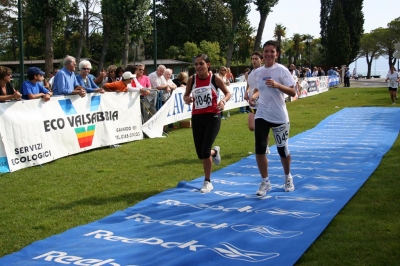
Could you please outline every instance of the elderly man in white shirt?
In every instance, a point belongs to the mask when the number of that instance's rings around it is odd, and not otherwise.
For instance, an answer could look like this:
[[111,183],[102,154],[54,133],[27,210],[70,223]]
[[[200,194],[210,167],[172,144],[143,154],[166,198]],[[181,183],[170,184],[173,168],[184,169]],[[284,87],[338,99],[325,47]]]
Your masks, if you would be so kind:
[[[164,65],[159,65],[156,70],[148,76],[153,90],[154,89],[155,89],[159,91],[166,90],[170,87],[169,86],[163,74],[166,68]],[[150,102],[151,108],[152,109],[156,110],[157,98],[157,94],[156,92],[152,92],[147,96],[147,100]]]

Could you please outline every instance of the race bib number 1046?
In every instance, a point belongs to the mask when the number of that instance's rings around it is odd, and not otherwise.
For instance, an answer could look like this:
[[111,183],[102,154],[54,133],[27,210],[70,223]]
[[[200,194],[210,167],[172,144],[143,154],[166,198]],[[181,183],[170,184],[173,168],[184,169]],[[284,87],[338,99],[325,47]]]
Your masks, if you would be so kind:
[[201,88],[197,88],[193,91],[192,92],[194,97],[195,103],[195,109],[202,109],[212,106],[212,94],[211,87],[199,87]]

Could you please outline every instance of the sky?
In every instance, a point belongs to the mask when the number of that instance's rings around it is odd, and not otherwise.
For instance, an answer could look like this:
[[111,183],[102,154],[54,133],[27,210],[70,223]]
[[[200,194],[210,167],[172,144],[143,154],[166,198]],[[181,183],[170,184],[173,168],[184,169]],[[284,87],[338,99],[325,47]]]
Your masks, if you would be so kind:
[[[277,5],[272,8],[272,11],[267,18],[266,24],[263,32],[262,43],[269,40],[273,39],[273,33],[276,24],[282,24],[286,29],[286,37],[291,38],[295,33],[304,34],[310,34],[316,38],[320,38],[320,0],[279,0]],[[364,0],[363,8],[364,18],[364,32],[367,33],[374,29],[381,27],[386,27],[389,22],[400,16],[398,0]],[[253,5],[248,17],[252,26],[257,29],[260,17],[259,12],[255,10],[257,8]],[[387,59],[381,58],[373,63],[372,70],[376,69],[376,71],[384,70],[388,69]],[[366,72],[367,68],[365,57],[357,60],[357,72]],[[354,62],[350,67],[352,70],[355,66]]]

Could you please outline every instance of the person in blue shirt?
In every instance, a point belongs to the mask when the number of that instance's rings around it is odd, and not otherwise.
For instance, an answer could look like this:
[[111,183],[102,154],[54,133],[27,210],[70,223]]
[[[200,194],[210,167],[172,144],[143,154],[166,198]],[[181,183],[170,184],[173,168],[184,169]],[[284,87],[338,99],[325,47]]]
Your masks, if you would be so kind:
[[27,76],[28,80],[23,82],[21,90],[22,92],[22,99],[26,100],[42,98],[45,102],[49,101],[52,94],[49,90],[44,87],[41,83],[43,81],[45,73],[38,68],[36,67],[30,67],[27,71]]
[[78,95],[82,97],[86,97],[86,90],[81,86],[79,84],[76,78],[75,72],[76,66],[76,60],[73,56],[68,56],[64,59],[63,68],[59,71],[58,71],[54,79],[53,90],[53,95]]
[[79,68],[80,72],[76,77],[77,80],[80,86],[81,86],[85,89],[87,93],[93,93],[95,92],[104,93],[104,89],[103,88],[99,88],[97,84],[94,82],[94,78],[90,76],[90,71],[92,67],[90,61],[86,60],[82,60],[79,64]]
[[334,73],[333,67],[331,67],[328,71],[327,75],[328,73],[328,76],[332,76]]

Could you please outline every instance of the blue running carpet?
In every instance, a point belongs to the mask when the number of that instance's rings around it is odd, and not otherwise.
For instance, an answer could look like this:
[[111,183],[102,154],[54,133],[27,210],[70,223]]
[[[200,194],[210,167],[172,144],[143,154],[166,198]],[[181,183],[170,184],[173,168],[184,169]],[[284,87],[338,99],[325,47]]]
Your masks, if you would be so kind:
[[18,252],[0,258],[0,265],[89,265],[93,266],[130,265],[219,265],[293,265],[322,232],[335,216],[365,182],[379,164],[383,155],[391,148],[399,133],[400,108],[347,108],[327,118],[314,128],[290,139],[289,147],[292,155],[292,172],[296,189],[290,193],[285,193],[283,187],[283,171],[275,147],[271,147],[272,154],[268,156],[272,191],[263,197],[257,197],[255,193],[261,181],[254,154],[212,174],[214,189],[211,193],[202,194],[198,191],[202,187],[203,177],[189,182],[180,182],[176,188],[165,191],[123,211],[119,211],[98,221],[71,229],[65,232],[34,243]]

